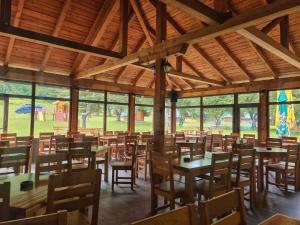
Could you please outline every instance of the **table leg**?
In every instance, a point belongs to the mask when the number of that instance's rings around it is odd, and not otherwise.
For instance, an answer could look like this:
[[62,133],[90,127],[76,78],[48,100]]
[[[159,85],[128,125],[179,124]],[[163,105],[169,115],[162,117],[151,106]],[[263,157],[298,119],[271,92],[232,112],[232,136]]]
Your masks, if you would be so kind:
[[108,182],[108,168],[109,158],[108,154],[109,156],[108,152],[105,152],[105,157],[104,172],[104,181],[107,182]]
[[186,204],[189,203],[193,203],[194,192],[193,177],[190,173],[187,173],[185,177],[186,181],[185,179],[185,184],[186,194],[185,192],[186,198],[185,197]]
[[259,154],[259,160],[258,171],[259,169],[258,173],[259,175],[258,180],[258,184],[259,190],[263,191],[264,189],[264,175],[263,160],[263,155],[261,154]]

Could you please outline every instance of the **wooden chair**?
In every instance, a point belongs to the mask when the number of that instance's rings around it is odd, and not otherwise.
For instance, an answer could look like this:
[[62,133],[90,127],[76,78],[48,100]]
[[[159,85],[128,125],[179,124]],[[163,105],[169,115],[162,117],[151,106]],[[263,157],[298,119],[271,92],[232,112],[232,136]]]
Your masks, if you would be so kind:
[[211,152],[212,150],[212,145],[211,147],[212,141],[212,135],[206,135],[204,139],[205,147],[205,151],[207,151]]
[[52,137],[54,134],[54,132],[40,132],[39,137],[39,153],[42,154],[50,154],[51,150],[51,141]]
[[11,186],[10,182],[6,182],[2,184],[0,184],[0,221],[10,220],[10,187]]
[[0,148],[0,168],[4,168],[7,169],[2,172],[0,172],[0,175],[13,174],[18,174],[22,172],[27,173],[28,173],[29,169],[30,147],[28,146],[22,146],[20,147],[4,148]]
[[[84,212],[87,207],[92,206],[92,214],[91,225],[97,225],[98,219],[98,215],[100,194],[101,174],[101,170],[87,170],[85,171],[80,171],[72,173],[65,173],[57,175],[51,175],[49,179],[48,191],[47,202],[47,213],[54,213],[60,210],[66,210],[69,212],[80,210],[80,212]],[[84,225],[86,220],[86,216],[80,213],[80,217],[77,221],[79,225]]]
[[255,137],[256,139],[255,134],[243,134],[243,138],[245,139],[250,138],[251,139],[255,139]]
[[137,155],[136,162],[136,176],[138,179],[139,173],[140,170],[144,171],[144,180],[147,181],[148,171],[148,165],[150,165],[150,151],[153,151],[153,139],[148,139],[146,144],[146,148],[144,154],[140,155]]
[[69,171],[87,170],[94,169],[95,169],[96,163],[96,153],[91,151],[91,144],[89,143],[77,142],[79,143],[70,143],[69,146],[68,155]]
[[76,135],[81,133],[78,131],[68,131],[67,133],[67,137],[73,138],[73,135]]
[[176,141],[175,142],[175,137],[171,134],[166,134],[164,138],[164,141],[165,145],[175,145]]
[[83,142],[84,137],[87,135],[80,133],[78,134],[74,134],[73,136],[74,142]]
[[[255,149],[243,149],[238,152],[238,163],[236,169],[236,173],[232,175],[231,179],[232,185],[233,187],[237,187],[242,188],[243,192],[245,187],[249,187],[249,195],[250,207],[253,208],[255,200],[255,193],[256,189],[255,182]],[[246,195],[246,193],[243,194]]]
[[27,218],[9,221],[4,222],[0,222],[0,225],[42,225],[40,224],[47,225],[68,225],[67,211],[59,211],[59,212],[51,214],[47,214],[45,215]]
[[283,136],[282,139],[282,146],[294,145],[297,144],[297,137],[289,137]]
[[239,154],[240,149],[241,150],[248,149],[253,149],[254,147],[254,145],[250,144],[249,144],[233,143],[232,146],[232,150],[233,154]]
[[153,135],[151,131],[146,131],[148,132],[143,132],[140,134],[145,135]]
[[[164,209],[170,207],[171,210],[175,208],[175,199],[179,198],[183,198],[185,194],[185,184],[174,179],[173,166],[173,159],[171,154],[165,154],[157,152],[151,151],[150,154],[150,160],[151,182],[151,192],[152,198],[151,207],[151,211],[153,215],[159,210]],[[165,200],[163,206],[156,207],[155,201],[157,203],[158,196],[162,196]],[[160,183],[152,178],[159,177]],[[168,205],[167,202],[171,202]]]
[[282,147],[282,139],[276,138],[267,138],[266,145],[268,147],[280,147],[278,148]]
[[[135,179],[136,171],[135,173],[136,159],[136,143],[129,146],[128,144],[127,147],[127,153],[128,157],[130,154],[131,158],[129,161],[128,158],[124,161],[115,161],[111,163],[112,171],[112,192],[114,192],[114,185],[117,184],[130,184],[131,186],[131,190],[133,190],[133,186],[135,183]],[[130,171],[130,176],[119,176],[119,171]]]
[[6,148],[4,147],[9,147],[9,141],[1,141],[0,139],[0,148],[4,148],[2,147]]
[[205,155],[205,143],[198,143],[194,144],[194,145],[191,152],[190,159],[192,161],[196,159],[200,159],[204,157]]
[[194,205],[191,205],[191,204],[186,206],[173,210],[169,212],[154,216],[135,222],[131,223],[131,225],[164,225],[168,224],[177,225],[196,225],[195,209]]
[[146,143],[150,140],[153,140],[154,136],[151,134],[142,134],[141,137],[141,141],[142,143]]
[[186,140],[185,135],[185,133],[183,132],[176,132],[175,135],[175,141],[185,141]]
[[105,131],[104,134],[104,136],[113,136],[114,135],[113,131]]
[[36,183],[40,183],[44,180],[40,178],[42,177],[40,176],[53,174],[58,174],[63,172],[67,172],[69,168],[69,160],[68,156],[66,151],[66,153],[59,153],[47,155],[41,155],[37,156],[36,161],[35,180]]
[[16,145],[17,134],[15,133],[1,133],[0,136],[0,140],[3,141],[9,141],[10,145]]
[[55,151],[58,152],[64,152],[69,150],[69,145],[74,142],[74,139],[70,137],[59,137],[61,138],[56,138],[55,141]]
[[231,136],[235,136],[237,139],[240,139],[240,133],[231,133]]
[[224,147],[224,151],[227,152],[231,152],[232,150],[232,146],[235,142],[236,144],[237,138],[238,137],[231,135],[225,135]]
[[223,141],[223,136],[219,134],[213,134],[212,137],[211,144],[212,152],[217,152],[222,151],[224,150]]
[[[288,185],[291,181],[293,183],[295,187],[296,177],[297,170],[296,169],[299,162],[299,145],[288,145],[287,148],[287,154],[285,160],[285,161],[277,163],[271,164],[266,165],[266,175],[265,173],[266,179],[266,187],[267,191],[270,183],[271,184],[278,186],[284,187],[284,188],[287,193],[288,189]],[[276,176],[276,183],[273,183],[269,181],[269,171],[271,171],[275,172]]]
[[16,145],[19,146],[28,146],[32,147],[33,141],[33,136],[18,136],[16,139]]
[[125,136],[122,135],[124,134],[118,134],[116,139],[110,141],[110,144],[109,144],[112,148],[112,153],[117,160],[121,160],[124,159],[125,155]]
[[201,200],[201,196],[205,196],[205,199],[209,199],[225,193],[229,191],[230,191],[231,185],[231,179],[232,157],[232,153],[219,153],[215,154],[212,154],[210,174],[208,175],[208,179],[204,179],[196,181],[195,183],[195,187],[197,194],[198,192],[199,201]]
[[99,144],[99,140],[98,136],[84,136],[83,138],[83,142],[88,143],[92,144],[90,145],[93,146],[98,146]]
[[243,198],[243,193],[241,189],[234,189],[234,190],[222,195],[204,202],[200,202],[200,221],[201,225],[247,225],[247,221]]

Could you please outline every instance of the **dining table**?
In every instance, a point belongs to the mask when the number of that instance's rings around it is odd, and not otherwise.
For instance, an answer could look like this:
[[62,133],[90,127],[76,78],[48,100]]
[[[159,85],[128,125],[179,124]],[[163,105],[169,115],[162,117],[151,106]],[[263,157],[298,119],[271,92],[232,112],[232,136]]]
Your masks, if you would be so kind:
[[274,215],[260,223],[258,224],[261,225],[300,225],[300,220],[281,214],[278,213]]
[[[184,160],[184,156],[181,157],[181,160],[173,162],[173,167],[174,173],[178,174],[185,177],[185,197],[186,203],[193,203],[194,201],[194,179],[195,177],[209,173],[212,165],[212,155],[215,154],[221,154],[218,152],[206,152],[204,156],[204,158],[191,161],[188,162]],[[233,159],[233,163],[236,164],[238,160],[236,156],[234,156]]]
[[189,153],[191,157],[192,156],[194,148],[194,146],[197,142],[197,140],[180,140],[176,141],[176,144],[179,148],[180,158],[182,154],[183,156],[182,148],[187,148],[189,149]]

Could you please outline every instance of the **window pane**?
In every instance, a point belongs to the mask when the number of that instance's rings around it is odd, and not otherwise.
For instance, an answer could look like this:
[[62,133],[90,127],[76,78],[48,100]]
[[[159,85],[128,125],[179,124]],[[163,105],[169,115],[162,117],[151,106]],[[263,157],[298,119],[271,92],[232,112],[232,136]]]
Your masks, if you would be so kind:
[[231,134],[232,132],[232,122],[233,120],[232,107],[227,107],[225,108],[204,108],[204,130],[206,131],[211,130],[213,134],[214,133],[218,133],[219,131],[223,131],[223,134]]
[[177,108],[176,113],[177,117],[176,130],[178,131],[182,130],[186,130],[193,131],[200,130],[200,108]]
[[165,108],[165,133],[171,133],[171,108]]
[[206,105],[219,105],[232,104],[234,103],[234,99],[233,95],[221,95],[219,96],[212,96],[204,97],[203,100],[203,104]]
[[259,103],[259,93],[252,93],[248,94],[239,94],[238,97],[238,103],[240,104],[255,103]]
[[249,108],[240,108],[240,133],[242,138],[243,134],[255,134],[255,137],[258,138],[258,108],[256,107],[253,107]]
[[3,116],[4,112],[3,114],[4,110],[4,102],[3,98],[0,97],[0,131],[2,134],[3,130],[3,120],[4,114]]
[[184,106],[200,106],[201,102],[200,97],[195,97],[197,98],[186,98],[178,99],[177,103],[177,107]]
[[108,92],[107,95],[107,99],[109,102],[122,103],[128,103],[129,99],[128,100],[128,96],[127,94],[111,93]]
[[70,97],[70,89],[67,87],[56,86],[44,85],[38,85],[40,84],[36,85],[36,96],[41,97],[46,97],[61,98],[59,99],[64,98],[69,99]]
[[153,97],[143,96],[136,96],[135,99],[135,104],[139,104],[152,105],[154,104],[154,100]]
[[68,123],[69,115],[69,101],[46,100],[41,100],[37,99],[36,101],[35,124],[35,128],[34,133],[35,137],[38,137],[40,132],[53,132],[57,134],[66,134],[68,130],[69,122]]
[[135,109],[135,130],[136,132],[153,131],[153,107],[136,106]]
[[87,90],[79,90],[79,100],[89,100],[100,101],[104,101],[104,94],[103,92],[99,92]]
[[300,119],[299,121],[300,113],[300,105],[298,104],[282,104],[278,105],[270,105],[269,108],[269,136],[271,137],[292,136],[298,137],[299,140],[300,138]]
[[8,81],[1,81],[0,79],[0,94],[7,94],[18,95],[31,96],[32,94],[32,85],[27,83],[23,83]]
[[271,91],[269,93],[269,101],[272,102],[287,102],[296,101],[300,101],[300,89],[295,89],[291,90],[287,90]]
[[120,105],[108,104],[107,109],[107,130],[110,131],[127,131],[128,129],[128,105]]
[[[78,119],[78,127],[80,132],[80,130],[85,133],[87,132],[91,134],[95,134],[102,133],[103,127],[103,126],[104,104],[92,103],[79,102]],[[91,129],[93,128],[98,128],[96,129]]]
[[[8,123],[8,133],[17,133],[18,136],[26,136],[30,135],[30,131],[31,111],[31,99],[11,98],[9,98],[9,102]],[[23,110],[24,108],[28,108],[29,105],[29,110]]]
[[171,103],[170,98],[165,98],[165,106],[168,107],[166,106],[171,107]]

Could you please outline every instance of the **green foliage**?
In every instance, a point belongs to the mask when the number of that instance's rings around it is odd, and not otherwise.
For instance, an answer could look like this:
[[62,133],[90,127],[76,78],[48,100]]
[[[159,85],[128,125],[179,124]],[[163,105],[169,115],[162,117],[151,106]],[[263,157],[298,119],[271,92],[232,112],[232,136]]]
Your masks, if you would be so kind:
[[18,95],[31,96],[32,94],[32,86],[31,84],[21,83],[9,81],[1,81],[0,84],[0,94],[9,94]]
[[36,96],[43,97],[47,97],[60,98],[69,99],[70,97],[70,89],[67,87],[50,86],[48,85],[38,85],[40,84],[36,85]]

